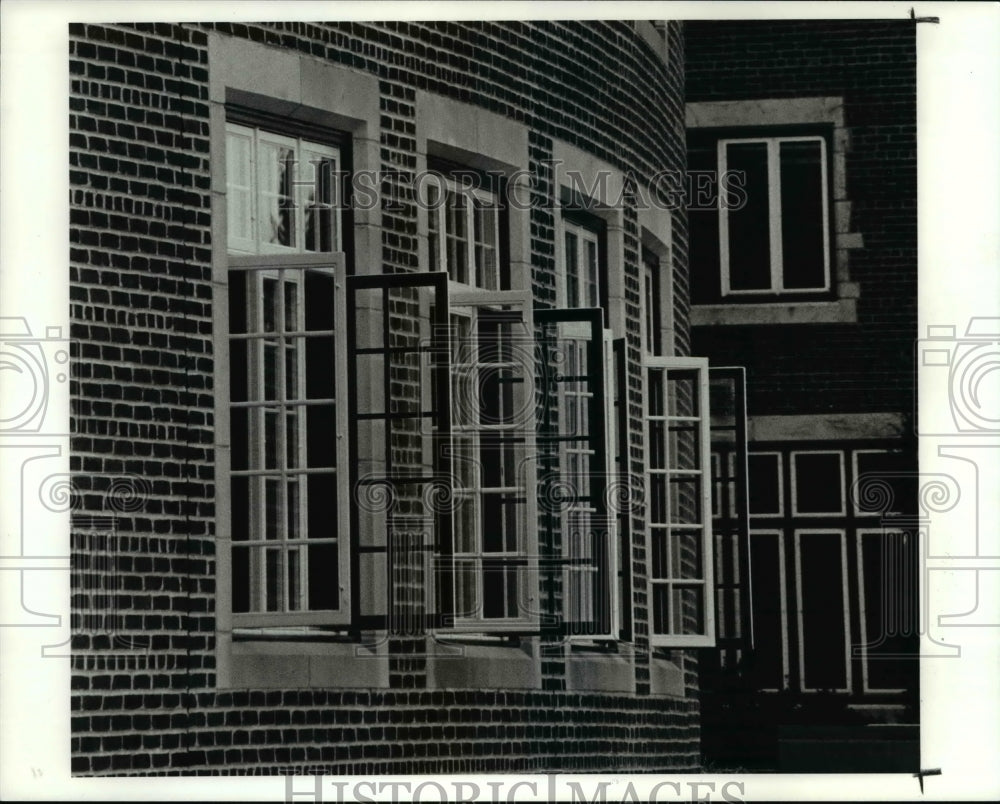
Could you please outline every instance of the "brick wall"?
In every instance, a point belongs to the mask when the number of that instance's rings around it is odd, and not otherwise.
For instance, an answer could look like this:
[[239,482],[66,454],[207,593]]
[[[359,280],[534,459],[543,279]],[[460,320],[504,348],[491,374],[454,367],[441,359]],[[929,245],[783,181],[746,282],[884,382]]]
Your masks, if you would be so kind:
[[847,194],[852,204],[850,231],[861,233],[865,246],[849,252],[850,279],[860,283],[857,323],[797,326],[698,327],[694,333],[694,351],[747,366],[750,413],[775,414],[914,410],[913,346],[916,335],[916,78],[915,25],[909,21],[730,21],[685,23],[687,102],[842,95],[850,145],[846,157]]
[[[304,690],[224,692],[215,690],[215,591],[212,316],[207,25],[71,25],[70,162],[73,469],[80,503],[73,538],[79,560],[74,575],[73,772],[85,774],[271,772],[300,763],[337,772],[447,772],[501,770],[661,770],[697,768],[697,705],[693,699],[650,698],[648,666],[637,663],[637,695],[566,693],[559,661],[545,670],[545,692]],[[555,191],[545,162],[557,137],[641,177],[684,165],[680,28],[669,24],[670,64],[664,64],[628,23],[506,23],[215,24],[221,33],[302,53],[372,73],[379,78],[381,166],[397,185],[382,215],[382,271],[417,269],[417,209],[404,176],[416,168],[415,90],[428,90],[502,114],[529,126],[529,169],[542,179],[532,192],[551,201]],[[640,428],[638,234],[634,210],[626,209],[625,259],[630,370],[630,458],[633,471],[643,471]],[[555,234],[550,202],[531,212],[531,255],[536,303],[553,303]],[[634,531],[636,641],[641,648],[647,639],[644,532]],[[684,296],[687,235],[682,212],[674,216],[674,278]],[[398,686],[424,684],[421,662],[398,660],[391,677]],[[108,505],[115,487],[129,491],[129,505]],[[110,518],[98,532],[86,523],[87,516]],[[687,662],[687,687],[694,689],[693,661]],[[678,317],[686,330],[684,299],[678,298]]]

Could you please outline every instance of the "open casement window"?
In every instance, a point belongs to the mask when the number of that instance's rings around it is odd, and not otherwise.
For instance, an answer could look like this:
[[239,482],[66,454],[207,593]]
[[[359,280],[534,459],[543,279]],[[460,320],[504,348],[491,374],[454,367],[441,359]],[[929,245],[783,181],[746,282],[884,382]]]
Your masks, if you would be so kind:
[[613,435],[608,393],[610,389],[611,340],[603,325],[603,314],[599,308],[537,310],[542,408],[538,439],[543,482],[538,490],[544,539],[554,570],[547,579],[548,609],[562,612],[563,633],[570,638],[617,639],[620,627],[617,609],[619,578],[615,520],[608,507],[608,483],[612,475],[610,461]]
[[229,258],[229,362],[231,459],[229,477],[232,613],[235,627],[298,626],[342,624],[351,618],[347,524],[349,508],[346,441],[340,436],[348,429],[345,395],[343,262],[330,255],[269,255]]
[[744,658],[743,652],[753,648],[752,597],[750,561],[747,466],[747,425],[745,391],[745,370],[740,367],[711,367],[709,371],[710,417],[710,432],[713,488],[712,499],[713,505],[712,518],[715,558],[715,579],[717,646],[718,652],[712,651],[701,659],[706,668],[732,670],[739,667]]
[[537,526],[535,433],[534,336],[530,293],[509,291],[477,292],[453,291],[450,296],[451,456],[453,467],[453,540],[449,550],[442,549],[437,602],[441,627],[461,632],[513,632],[538,630]]
[[340,250],[340,154],[338,148],[296,137],[285,136],[231,122],[226,125],[226,161],[228,249],[230,253],[275,254],[302,252],[332,252]]
[[645,406],[647,437],[647,489],[646,497],[650,618],[650,645],[670,647],[708,647],[715,644],[715,613],[711,527],[711,484],[709,451],[708,368],[707,359],[645,356],[647,380]]
[[[360,629],[387,628],[392,632],[421,632],[425,607],[414,598],[413,588],[428,584],[431,557],[436,553],[450,559],[452,548],[452,516],[448,501],[452,495],[451,406],[448,352],[448,278],[440,272],[354,276],[347,280],[347,348],[349,381],[350,465],[353,511],[350,533],[352,574],[365,582],[354,586],[355,626]],[[448,574],[441,585],[452,582]]]
[[428,240],[430,267],[432,271],[445,271],[453,282],[485,290],[499,290],[505,286],[501,272],[502,265],[500,228],[501,216],[496,193],[486,189],[463,187],[453,179],[430,173],[422,185],[428,212]]
[[743,177],[742,203],[731,203],[730,194],[719,192],[719,238],[723,296],[814,293],[830,290],[830,248],[827,147],[825,138],[818,136],[738,138],[720,139],[717,146],[719,176],[732,172]]

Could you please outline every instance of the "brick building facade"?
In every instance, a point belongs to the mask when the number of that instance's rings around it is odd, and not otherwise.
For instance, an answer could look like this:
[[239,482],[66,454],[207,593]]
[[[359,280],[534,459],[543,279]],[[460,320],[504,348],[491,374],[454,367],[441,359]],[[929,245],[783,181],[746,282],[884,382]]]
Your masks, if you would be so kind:
[[71,385],[74,512],[73,773],[363,773],[694,770],[699,766],[698,649],[713,642],[707,465],[706,364],[689,355],[686,213],[679,204],[641,204],[657,174],[684,170],[683,37],[678,23],[442,23],[74,24],[70,30]]
[[[728,21],[685,24],[689,168],[694,171],[726,166],[747,170],[747,207],[729,213],[694,208],[690,211],[693,349],[715,364],[745,367],[749,424],[749,516],[755,648],[752,654],[721,653],[703,677],[705,752],[721,765],[809,770],[911,769],[917,763],[916,547],[921,525],[917,518],[914,344],[917,324],[916,88],[915,24],[905,21]],[[717,452],[716,473],[728,475],[725,452]],[[717,509],[717,522],[723,533],[731,513]]]

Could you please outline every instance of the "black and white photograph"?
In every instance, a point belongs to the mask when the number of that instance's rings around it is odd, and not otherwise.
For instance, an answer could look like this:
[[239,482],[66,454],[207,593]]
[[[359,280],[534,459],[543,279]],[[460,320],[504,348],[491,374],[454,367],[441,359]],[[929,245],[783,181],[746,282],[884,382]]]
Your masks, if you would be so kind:
[[[52,4],[38,3],[39,58],[56,67],[36,89],[23,75],[30,48],[4,37],[4,273],[0,326],[3,667],[5,798],[76,797],[247,799],[294,801],[747,801],[768,798],[994,798],[1000,791],[995,763],[1000,567],[996,505],[1000,476],[1000,299],[998,7],[937,4],[746,3],[322,4]],[[26,31],[27,3],[13,3],[3,27]],[[24,158],[48,124],[55,144]]]

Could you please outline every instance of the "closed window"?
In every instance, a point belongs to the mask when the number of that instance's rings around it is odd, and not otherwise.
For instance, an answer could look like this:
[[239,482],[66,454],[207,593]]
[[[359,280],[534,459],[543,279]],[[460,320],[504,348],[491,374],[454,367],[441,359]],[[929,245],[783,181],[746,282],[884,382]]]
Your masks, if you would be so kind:
[[431,271],[447,271],[450,281],[485,290],[500,290],[504,285],[501,274],[500,231],[501,213],[495,188],[467,186],[454,179],[441,175],[428,175],[423,185],[428,211],[428,246]]
[[331,252],[340,250],[339,199],[339,150],[332,146],[298,137],[285,136],[260,129],[229,123],[226,128],[226,167],[228,248],[230,253],[272,253]]
[[772,137],[755,139],[723,139],[718,142],[718,164],[720,176],[733,171],[742,177],[743,199],[727,198],[725,191],[719,194],[719,230],[723,295],[752,294],[780,294],[824,291],[830,288],[826,142],[822,137]]
[[563,244],[564,252],[563,277],[566,301],[565,306],[572,308],[580,307],[585,308],[601,306],[601,275],[599,233],[596,227],[590,227],[564,220],[563,227]]

